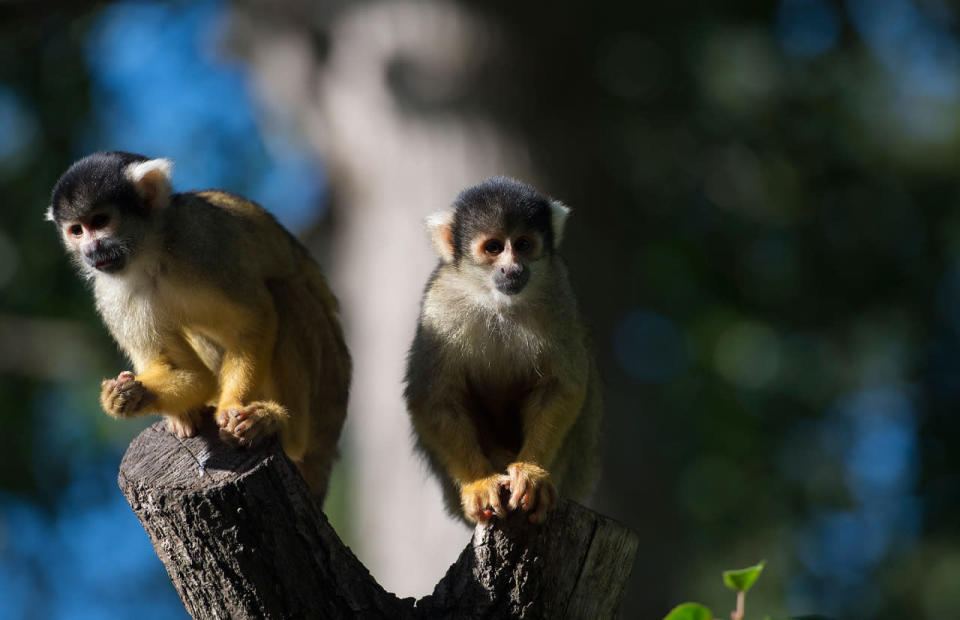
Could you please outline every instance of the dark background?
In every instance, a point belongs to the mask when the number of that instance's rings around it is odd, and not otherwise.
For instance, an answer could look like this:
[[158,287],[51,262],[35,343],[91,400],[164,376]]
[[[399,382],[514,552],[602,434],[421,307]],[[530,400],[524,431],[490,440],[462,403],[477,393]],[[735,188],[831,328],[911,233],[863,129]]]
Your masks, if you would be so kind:
[[[593,506],[638,530],[642,543],[622,615],[657,619],[683,600],[700,600],[722,617],[733,604],[718,574],[766,558],[767,570],[749,595],[748,616],[824,613],[840,618],[946,618],[960,615],[960,462],[956,451],[960,389],[960,34],[955,6],[940,0],[785,0],[778,2],[610,3],[480,3],[468,9],[495,30],[499,50],[448,90],[425,87],[414,64],[398,59],[384,78],[411,119],[480,115],[523,142],[544,190],[576,208],[564,249],[585,316],[591,323],[606,387],[605,474]],[[261,201],[297,234],[337,239],[337,177],[314,146],[265,111],[230,15],[256,10],[258,3],[194,2],[0,4],[0,518],[0,600],[8,617],[171,617],[183,610],[145,536],[115,485],[116,467],[129,439],[149,421],[116,423],[97,410],[98,381],[125,366],[42,216],[53,183],[74,159],[99,148],[121,148],[175,159],[178,189],[220,186]],[[324,28],[344,6],[321,2],[302,19],[303,3],[281,2],[274,18],[308,30],[315,46],[304,52],[321,62],[330,49]],[[335,494],[327,506],[337,524],[351,521],[349,503]],[[350,455],[339,468],[349,482]]]

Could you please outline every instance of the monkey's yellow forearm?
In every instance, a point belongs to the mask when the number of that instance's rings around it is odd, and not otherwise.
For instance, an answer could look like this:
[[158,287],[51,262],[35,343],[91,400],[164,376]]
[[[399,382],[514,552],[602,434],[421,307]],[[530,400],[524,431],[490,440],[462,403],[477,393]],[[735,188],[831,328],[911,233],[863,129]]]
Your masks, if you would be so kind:
[[161,413],[174,415],[184,413],[206,405],[215,396],[217,383],[216,378],[198,359],[192,360],[186,357],[176,361],[165,355],[150,360],[136,379],[142,382],[145,388],[157,397],[148,403],[137,413]]
[[546,469],[550,469],[570,430],[582,410],[586,396],[587,384],[585,379],[569,386],[573,389],[560,389],[555,385],[540,388],[523,411],[524,441],[517,458],[518,462],[534,463]]
[[494,468],[481,449],[475,428],[466,413],[455,406],[430,407],[424,412],[413,412],[412,418],[415,430],[428,450],[441,464],[450,477],[461,487],[474,481],[497,474]]

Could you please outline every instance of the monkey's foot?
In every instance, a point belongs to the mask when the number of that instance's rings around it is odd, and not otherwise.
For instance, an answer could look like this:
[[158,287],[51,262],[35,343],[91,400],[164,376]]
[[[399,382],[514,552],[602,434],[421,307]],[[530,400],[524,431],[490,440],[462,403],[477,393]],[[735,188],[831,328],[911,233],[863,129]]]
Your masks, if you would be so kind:
[[245,406],[218,410],[217,417],[221,438],[238,444],[242,446],[252,446],[271,436],[279,431],[289,414],[285,408],[277,403],[270,401],[256,401]]
[[199,430],[203,425],[213,409],[209,407],[196,409],[179,415],[169,415],[165,416],[169,431],[181,439],[189,438],[196,436]]
[[466,518],[473,523],[485,523],[493,516],[504,517],[506,512],[500,498],[500,489],[507,484],[508,480],[506,476],[498,474],[471,482],[461,487],[461,502]]
[[508,466],[507,486],[510,490],[511,494],[508,505],[511,511],[519,508],[530,513],[529,520],[534,523],[544,523],[547,512],[557,504],[558,494],[546,470],[532,463],[518,462]]
[[148,390],[140,381],[136,380],[133,372],[123,371],[114,379],[106,379],[101,382],[101,389],[100,402],[102,407],[107,414],[117,417],[125,417],[129,416],[156,399],[156,395]]

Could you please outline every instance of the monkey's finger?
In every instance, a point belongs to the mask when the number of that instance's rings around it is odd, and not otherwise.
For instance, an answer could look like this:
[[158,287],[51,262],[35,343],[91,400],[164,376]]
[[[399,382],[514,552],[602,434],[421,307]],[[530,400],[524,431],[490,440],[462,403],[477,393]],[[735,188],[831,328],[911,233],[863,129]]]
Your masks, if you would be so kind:
[[232,421],[235,418],[236,410],[232,409],[227,410],[218,410],[216,417],[216,421],[219,427],[223,429],[229,429]]
[[142,383],[138,381],[131,380],[124,382],[119,382],[114,386],[115,391],[121,393],[125,393],[143,389]]
[[134,379],[135,377],[134,373],[130,371],[124,371],[118,374],[117,380],[121,382],[128,381]]
[[479,505],[479,501],[474,500],[469,505],[464,505],[464,512],[466,517],[473,523],[482,523],[489,519],[492,515],[492,512],[487,510]]
[[535,509],[538,503],[538,497],[537,488],[531,485],[524,494],[520,500],[519,504],[523,510],[528,512]]
[[506,514],[501,501],[499,493],[499,485],[492,485],[492,488],[488,490],[488,495],[487,499],[488,505],[498,517],[503,518]]
[[238,421],[242,421],[245,420],[255,413],[260,409],[258,405],[249,405],[240,409],[230,410],[230,417]]
[[147,398],[147,391],[140,385],[135,389],[128,390],[128,402],[127,411],[131,412],[136,411],[146,404]]
[[515,510],[519,506],[523,506],[525,510],[530,510],[525,505],[521,503],[521,499],[526,495],[530,487],[528,478],[522,476],[515,477],[512,477],[510,482],[511,496],[508,504],[511,510]]
[[555,505],[557,496],[555,488],[552,485],[548,484],[541,487],[540,492],[537,498],[537,506],[528,519],[533,523],[541,524],[546,520],[547,512]]

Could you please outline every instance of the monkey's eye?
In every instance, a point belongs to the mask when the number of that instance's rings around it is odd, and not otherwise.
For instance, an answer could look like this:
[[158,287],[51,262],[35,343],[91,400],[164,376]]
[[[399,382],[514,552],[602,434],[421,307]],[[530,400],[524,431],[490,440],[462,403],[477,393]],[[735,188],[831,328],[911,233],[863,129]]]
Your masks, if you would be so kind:
[[82,233],[82,226],[79,224],[72,224],[68,229],[69,234],[73,236],[80,236]]
[[518,252],[522,253],[527,251],[531,249],[532,245],[531,240],[527,237],[519,237],[513,244],[514,249]]
[[499,254],[503,251],[504,247],[503,243],[498,240],[492,239],[485,242],[483,248],[484,252],[488,254],[495,255]]
[[96,229],[102,228],[108,224],[110,220],[110,216],[104,213],[94,215],[90,223],[91,228]]

